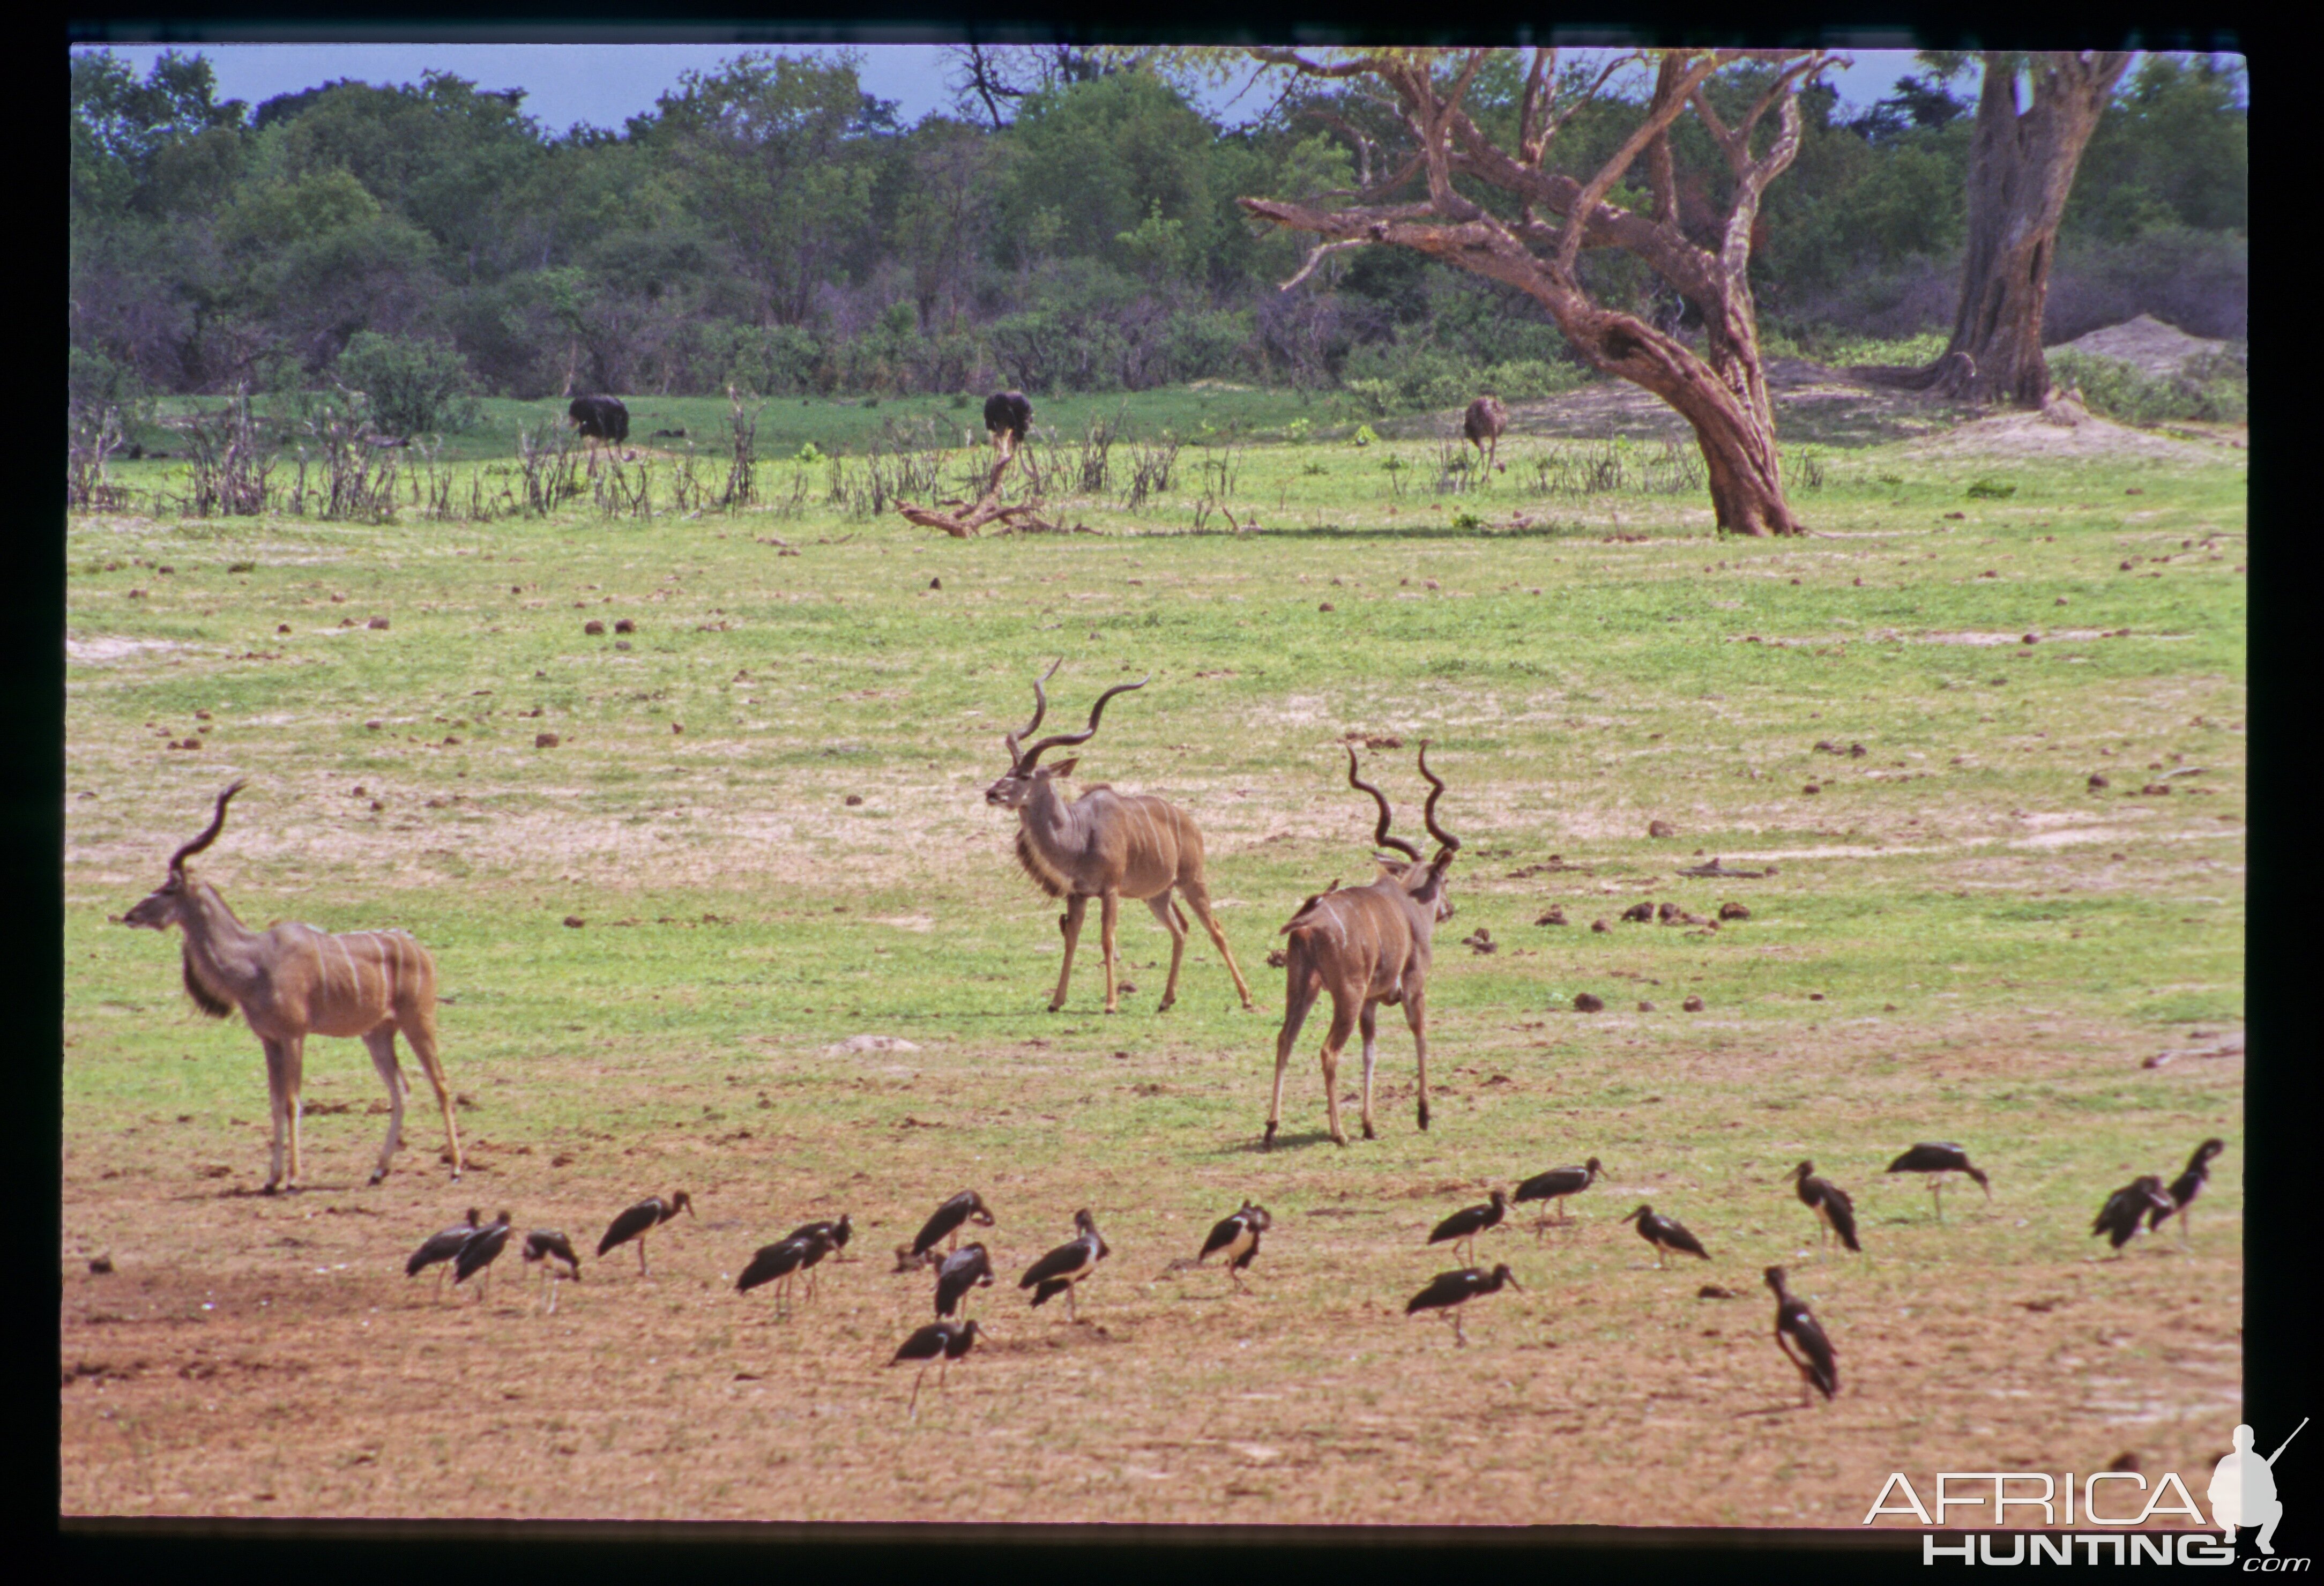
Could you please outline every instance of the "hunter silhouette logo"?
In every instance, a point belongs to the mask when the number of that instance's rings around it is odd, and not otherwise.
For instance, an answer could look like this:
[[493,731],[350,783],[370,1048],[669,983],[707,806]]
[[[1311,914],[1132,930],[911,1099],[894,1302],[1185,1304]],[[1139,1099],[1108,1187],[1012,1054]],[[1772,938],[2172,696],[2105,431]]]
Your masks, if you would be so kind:
[[2274,1462],[2309,1422],[2306,1416],[2273,1453],[2263,1457],[2255,1452],[2255,1434],[2248,1425],[2238,1425],[2232,1434],[2233,1451],[2218,1462],[2207,1491],[2215,1523],[2220,1527],[2223,1544],[2234,1545],[2239,1527],[2253,1526],[2260,1527],[2256,1544],[2262,1554],[2273,1555],[2272,1538],[2283,1512],[2272,1470]]

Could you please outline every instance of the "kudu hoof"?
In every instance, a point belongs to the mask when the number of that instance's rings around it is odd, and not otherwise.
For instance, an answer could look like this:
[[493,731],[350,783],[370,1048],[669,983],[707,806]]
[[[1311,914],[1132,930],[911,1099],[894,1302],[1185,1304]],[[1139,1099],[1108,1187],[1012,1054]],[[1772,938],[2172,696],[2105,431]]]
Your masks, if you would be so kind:
[[1368,1140],[1372,1140],[1378,1138],[1372,1123],[1366,1122],[1363,1127],[1363,1137]]
[[1430,1116],[1427,1107],[1424,1104],[1418,1109],[1417,1120],[1419,1129],[1423,1131],[1426,1131],[1429,1126]]

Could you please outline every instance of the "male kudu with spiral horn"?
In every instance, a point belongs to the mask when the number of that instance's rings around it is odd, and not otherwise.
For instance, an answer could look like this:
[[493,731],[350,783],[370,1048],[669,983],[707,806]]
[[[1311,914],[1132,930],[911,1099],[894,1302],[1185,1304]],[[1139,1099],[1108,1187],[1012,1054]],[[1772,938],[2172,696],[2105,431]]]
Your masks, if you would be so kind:
[[1084,731],[1048,736],[1020,747],[1047,715],[1045,683],[1058,669],[1055,664],[1035,685],[1038,708],[1025,728],[1003,735],[1011,761],[1010,771],[986,788],[986,802],[1018,812],[1019,825],[1015,852],[1027,874],[1051,897],[1063,898],[1063,964],[1049,1011],[1057,1011],[1065,1001],[1075,948],[1089,898],[1100,899],[1107,1014],[1117,1012],[1116,928],[1120,899],[1142,899],[1171,936],[1172,954],[1168,978],[1157,1012],[1174,1004],[1188,930],[1184,915],[1172,904],[1173,891],[1182,895],[1222,953],[1244,1009],[1252,1007],[1250,992],[1211,909],[1201,833],[1190,815],[1157,796],[1120,794],[1105,784],[1093,785],[1069,803],[1057,788],[1077,765],[1077,757],[1046,768],[1036,762],[1050,748],[1081,744],[1093,736],[1106,704],[1116,695],[1143,687],[1146,681],[1114,686],[1099,696]]
[[1272,1099],[1263,1142],[1270,1147],[1279,1126],[1285,1071],[1304,1020],[1319,993],[1328,990],[1333,1001],[1333,1019],[1321,1052],[1331,1138],[1343,1147],[1348,1142],[1341,1123],[1337,1079],[1339,1058],[1351,1032],[1360,1024],[1363,1072],[1361,1118],[1365,1139],[1376,1138],[1372,1108],[1378,1005],[1401,1003],[1415,1039],[1418,1074],[1417,1123],[1427,1129],[1425,989],[1434,927],[1454,912],[1445,890],[1445,873],[1461,844],[1436,825],[1433,812],[1446,785],[1425,767],[1425,742],[1419,750],[1419,770],[1433,787],[1423,814],[1426,828],[1441,848],[1425,863],[1416,846],[1389,835],[1390,809],[1379,788],[1359,779],[1355,751],[1349,749],[1351,786],[1371,795],[1380,811],[1374,843],[1407,856],[1401,861],[1379,853],[1377,879],[1363,887],[1330,890],[1308,899],[1286,927],[1286,1008],[1278,1037]]
[[407,1085],[394,1046],[397,1031],[403,1033],[433,1086],[443,1115],[455,1181],[461,1176],[463,1158],[435,1030],[436,969],[429,954],[405,931],[385,930],[336,934],[286,921],[258,933],[243,925],[214,888],[185,874],[185,861],[208,847],[222,830],[228,801],[246,785],[238,779],[220,795],[209,827],[173,854],[167,881],[124,916],[124,924],[162,931],[175,925],[183,932],[184,984],[202,1012],[222,1019],[237,1007],[265,1050],[274,1134],[266,1193],[295,1185],[300,1175],[300,1130],[303,1043],[308,1035],[361,1037],[390,1093],[390,1121],[371,1184],[385,1178],[400,1141]]

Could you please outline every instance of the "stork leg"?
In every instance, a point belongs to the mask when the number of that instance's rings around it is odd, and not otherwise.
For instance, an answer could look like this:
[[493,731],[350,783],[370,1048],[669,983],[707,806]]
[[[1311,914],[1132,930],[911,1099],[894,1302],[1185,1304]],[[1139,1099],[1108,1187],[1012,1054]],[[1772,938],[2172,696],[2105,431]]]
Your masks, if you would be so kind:
[[650,1275],[647,1261],[645,1235],[641,1234],[637,1245],[641,1277]]
[[1466,1341],[1461,1307],[1455,1306],[1452,1310],[1452,1315],[1455,1330],[1457,1347],[1465,1347]]
[[1068,1297],[1068,1309],[1069,1325],[1076,1322],[1075,1296],[1077,1286],[1077,1280],[1069,1280],[1067,1292]]
[[908,1406],[908,1418],[917,1420],[917,1397],[927,1369],[924,1365],[916,1376]]
[[1941,1192],[1943,1178],[1941,1174],[1932,1178],[1931,1185],[1937,1222],[1941,1224],[1942,1221],[1941,1209]]

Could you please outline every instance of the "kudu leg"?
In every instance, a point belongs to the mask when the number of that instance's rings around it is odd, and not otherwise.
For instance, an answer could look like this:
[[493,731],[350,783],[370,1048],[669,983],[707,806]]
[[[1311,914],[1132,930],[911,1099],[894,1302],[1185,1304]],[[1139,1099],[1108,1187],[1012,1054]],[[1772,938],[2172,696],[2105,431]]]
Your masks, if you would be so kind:
[[1049,1008],[1050,1012],[1058,1011],[1065,1004],[1075,950],[1088,900],[1084,895],[1074,895],[1067,899],[1065,913],[1060,917],[1059,924],[1063,938],[1063,959],[1057,985]]
[[395,1031],[391,1022],[365,1034],[362,1038],[387,1090],[391,1104],[390,1123],[370,1184],[378,1185],[390,1172],[392,1157],[399,1148],[408,1083],[402,1073],[394,1046]]
[[286,1084],[286,1111],[289,1126],[289,1176],[285,1187],[294,1190],[300,1187],[302,1176],[301,1146],[303,1056],[303,1036],[294,1034],[283,1043],[288,1056],[285,1066]]
[[1367,1001],[1360,1016],[1359,1025],[1361,1042],[1362,1082],[1361,1101],[1361,1120],[1364,1137],[1368,1139],[1377,1139],[1373,1112],[1373,1087],[1377,1045],[1377,1004]]
[[1116,948],[1120,896],[1118,892],[1108,890],[1101,897],[1101,938],[1102,966],[1105,986],[1104,1012],[1110,1015],[1118,1012],[1117,979],[1117,952]]
[[1321,986],[1312,974],[1304,975],[1295,968],[1286,985],[1285,1019],[1279,1031],[1269,1112],[1262,1144],[1269,1148],[1279,1126],[1285,1074],[1299,1033]]
[[1334,1142],[1343,1147],[1349,1143],[1340,1120],[1340,1101],[1337,1084],[1340,1056],[1357,1022],[1357,1011],[1335,993],[1333,1021],[1321,1052],[1321,1059],[1326,1093],[1329,1131]]
[[286,1042],[265,1037],[263,1041],[270,1094],[270,1110],[272,1130],[269,1176],[263,1186],[263,1193],[272,1194],[282,1186],[285,1176],[286,1142],[289,1132],[288,1110],[289,1085],[288,1081],[289,1056]]
[[1213,912],[1206,882],[1200,878],[1180,880],[1178,890],[1215,945],[1227,966],[1243,1008],[1249,1010],[1253,1005],[1250,991],[1233,957],[1223,933]]
[[1415,1039],[1417,1074],[1417,1120],[1419,1129],[1425,1132],[1428,1128],[1430,1117],[1426,1075],[1427,1047],[1425,988],[1414,984],[1406,988],[1403,1002],[1406,1021]]
[[1170,935],[1172,945],[1172,957],[1165,991],[1157,1009],[1157,1012],[1168,1010],[1175,1001],[1187,933],[1187,925],[1172,902],[1170,891],[1167,890],[1146,900],[1149,909]]
[[454,1114],[454,1098],[445,1077],[431,1009],[415,1007],[408,1010],[399,1010],[397,1022],[434,1090],[444,1123],[447,1148],[453,1156],[451,1178],[456,1183],[464,1173],[464,1158]]

